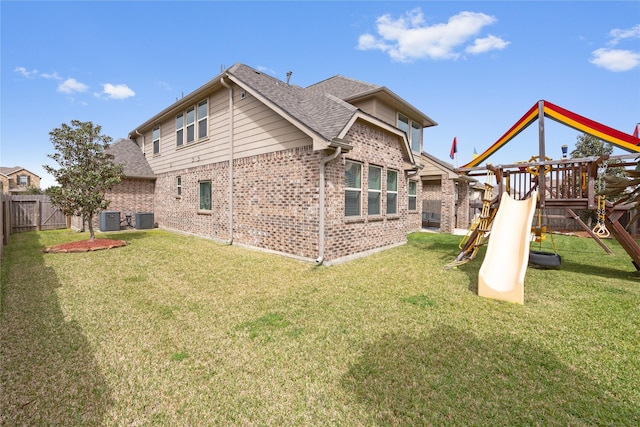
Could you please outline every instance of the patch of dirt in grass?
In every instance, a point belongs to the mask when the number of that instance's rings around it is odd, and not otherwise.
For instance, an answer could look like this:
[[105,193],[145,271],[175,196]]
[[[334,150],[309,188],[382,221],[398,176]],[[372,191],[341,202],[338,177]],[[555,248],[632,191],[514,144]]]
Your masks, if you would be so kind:
[[102,238],[101,239],[85,240],[55,245],[44,249],[43,252],[48,253],[64,253],[85,252],[106,249],[110,249],[125,246],[127,243],[123,240],[118,240]]

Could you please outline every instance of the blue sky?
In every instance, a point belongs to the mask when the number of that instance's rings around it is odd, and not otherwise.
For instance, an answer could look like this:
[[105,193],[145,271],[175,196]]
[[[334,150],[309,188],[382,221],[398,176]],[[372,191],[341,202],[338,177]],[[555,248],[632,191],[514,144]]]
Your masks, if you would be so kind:
[[[640,1],[544,1],[310,2],[306,1],[250,2],[181,2],[159,1],[127,2],[59,2],[1,1],[0,5],[1,33],[0,165],[24,167],[41,176],[43,189],[55,183],[42,169],[43,164],[56,165],[47,155],[54,153],[48,132],[75,119],[101,124],[103,133],[117,140],[183,95],[193,91],[238,61],[285,80],[287,71],[292,71],[291,83],[304,87],[338,74],[389,88],[439,123],[424,132],[425,150],[446,162],[463,164],[492,144],[540,98],[629,134],[640,120]],[[537,126],[533,125],[488,160],[497,164],[527,160],[537,153]],[[572,150],[579,132],[547,119],[547,157],[560,158],[560,146],[567,143]],[[454,136],[458,142],[458,159],[450,160],[449,153]]]

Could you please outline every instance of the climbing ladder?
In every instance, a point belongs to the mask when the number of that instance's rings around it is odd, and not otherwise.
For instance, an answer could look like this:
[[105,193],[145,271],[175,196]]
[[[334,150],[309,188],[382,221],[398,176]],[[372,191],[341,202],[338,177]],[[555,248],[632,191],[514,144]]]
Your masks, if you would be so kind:
[[[484,192],[482,200],[482,210],[480,216],[471,225],[467,234],[460,243],[459,247],[461,251],[458,255],[455,260],[447,264],[444,268],[447,270],[466,263],[472,260],[476,257],[479,250],[487,241],[486,234],[491,230],[491,226],[498,208],[492,206],[494,202],[493,197],[493,186],[487,182],[485,184]],[[487,177],[487,181],[493,175],[490,171]]]

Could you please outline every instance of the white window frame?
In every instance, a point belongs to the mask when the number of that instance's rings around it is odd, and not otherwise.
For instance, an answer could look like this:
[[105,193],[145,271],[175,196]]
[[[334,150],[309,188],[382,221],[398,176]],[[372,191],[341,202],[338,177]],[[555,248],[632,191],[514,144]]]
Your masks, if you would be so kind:
[[[346,160],[345,163],[345,217],[360,217],[362,210],[362,173],[363,165],[362,163]],[[360,183],[360,187],[348,187],[349,182],[348,175],[349,165],[359,165],[359,174],[358,179]],[[353,195],[357,195],[357,197],[351,199],[358,201],[358,206],[357,213],[355,212],[350,214],[347,208],[348,204],[347,203],[349,199],[349,194]]]
[[176,195],[179,197],[181,197],[182,193],[182,185],[181,176],[177,176],[176,179]]
[[[208,114],[209,116],[208,107],[208,99],[206,99],[199,101],[196,108],[197,138],[199,140],[207,137],[208,133]],[[204,107],[204,116],[201,115],[201,107]],[[205,134],[201,135],[201,127],[203,131],[204,129],[204,133]]]
[[[160,152],[160,148],[161,130],[160,125],[158,125],[153,128],[152,133],[152,149],[153,155],[158,155]],[[156,133],[157,130],[157,135]]]
[[[417,211],[418,207],[417,206],[417,191],[418,185],[417,181],[413,180],[409,180],[408,183],[408,210],[411,211]],[[412,207],[412,200],[413,202],[413,210]],[[413,185],[413,192],[412,190],[412,183]]]
[[[386,204],[386,213],[389,215],[398,215],[398,178],[399,174],[397,170],[388,169],[387,172]],[[390,190],[389,179],[392,174],[395,174],[395,190]],[[393,204],[390,201],[390,196],[395,195]]]
[[[18,175],[17,178],[17,184],[20,186],[28,186],[29,184],[29,176],[27,175]],[[22,182],[23,180],[24,178],[24,183]]]
[[[416,153],[421,153],[422,149],[422,125],[418,122],[411,119],[406,115],[402,113],[398,112],[397,115],[397,125],[398,129],[404,131],[407,137],[411,150]],[[417,146],[414,146],[415,141],[413,141],[415,136],[418,136],[419,140]]]
[[[195,140],[196,132],[195,122],[196,114],[196,106],[194,105],[187,108],[185,112],[185,118],[186,140],[186,144],[193,143],[196,139]],[[191,119],[189,117],[191,113]],[[192,133],[190,134],[190,128]]]
[[[184,142],[184,125],[185,121],[184,112],[180,112],[176,117],[176,146],[179,146],[177,147],[183,146]],[[180,121],[180,127],[178,124]]]
[[[373,165],[368,165],[368,177],[367,198],[368,202],[367,207],[367,214],[371,216],[377,216],[381,215],[382,209],[382,167],[377,166]],[[377,170],[379,174],[378,188],[372,188],[372,183],[371,179],[372,175],[372,170]],[[371,204],[372,196],[377,197],[377,204]]]
[[[204,181],[199,181],[198,185],[199,189],[198,194],[198,200],[199,204],[198,205],[199,209],[198,210],[202,212],[210,212],[212,209],[212,195],[213,191],[212,186],[212,180],[202,180]],[[202,184],[209,184],[209,189],[208,200],[203,200],[202,195]],[[207,207],[207,201],[209,206]]]

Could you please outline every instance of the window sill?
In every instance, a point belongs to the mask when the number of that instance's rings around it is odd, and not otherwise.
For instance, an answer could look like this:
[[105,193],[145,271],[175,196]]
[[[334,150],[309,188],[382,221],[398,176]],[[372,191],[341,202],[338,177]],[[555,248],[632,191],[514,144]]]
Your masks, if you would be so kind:
[[390,214],[385,218],[388,220],[398,220],[400,219],[400,215],[398,214]]
[[176,194],[175,199],[179,200],[182,199],[182,196],[180,195],[177,195]]
[[367,217],[367,221],[369,222],[373,222],[382,221],[385,219],[384,216],[380,215],[371,215]]
[[205,137],[203,138],[198,140],[185,143],[176,146],[176,150],[179,150],[196,145],[210,141],[210,137]]
[[212,215],[212,211],[210,210],[198,210],[197,213],[199,215],[208,215],[208,216]]
[[350,217],[345,217],[345,222],[346,224],[355,223],[363,223],[365,220],[365,218],[361,216],[348,216]]

